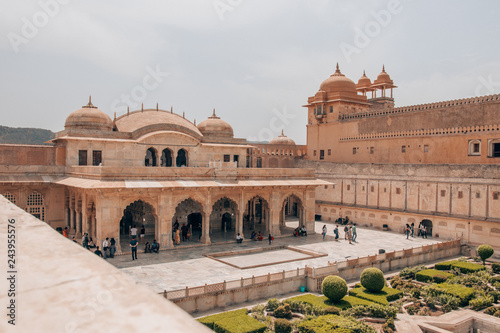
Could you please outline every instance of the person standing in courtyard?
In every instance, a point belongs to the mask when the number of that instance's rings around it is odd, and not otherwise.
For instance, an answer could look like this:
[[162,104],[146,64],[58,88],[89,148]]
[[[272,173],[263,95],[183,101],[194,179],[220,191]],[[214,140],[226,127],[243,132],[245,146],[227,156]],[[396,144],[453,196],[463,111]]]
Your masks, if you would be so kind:
[[325,224],[322,229],[323,240],[324,240],[327,232],[327,228]]
[[137,258],[137,250],[138,242],[134,236],[130,242],[130,246],[132,255],[132,260],[136,260]]
[[344,230],[345,240],[349,239],[348,238],[349,229],[347,225],[344,227]]
[[352,234],[353,236],[352,231],[352,227],[351,225],[348,229],[348,236],[349,244],[352,244]]
[[272,244],[272,240],[275,238],[270,234],[269,235],[268,237],[269,243],[270,246]]
[[143,225],[140,231],[140,237],[139,241],[142,242],[144,241],[145,233],[145,226]]
[[356,224],[353,224],[352,229],[353,241],[356,242],[357,235],[357,231]]
[[135,225],[132,225],[134,226],[130,229],[130,233],[131,239],[133,239],[137,237],[137,229]]
[[339,235],[338,225],[337,224],[334,230],[335,238],[336,241],[338,241]]
[[113,236],[110,240],[110,246],[109,248],[110,258],[114,258],[114,255],[116,251],[116,242]]
[[64,237],[69,238],[69,231],[67,227],[65,227],[62,233]]
[[104,259],[107,259],[108,255],[109,243],[109,239],[107,236],[106,238],[103,242],[102,247],[103,251]]
[[406,228],[405,230],[407,238],[408,239],[409,239],[410,229],[410,225],[408,224],[406,224]]
[[82,238],[82,246],[87,249],[89,248],[88,245],[89,237],[88,239],[88,234],[86,233],[85,232]]

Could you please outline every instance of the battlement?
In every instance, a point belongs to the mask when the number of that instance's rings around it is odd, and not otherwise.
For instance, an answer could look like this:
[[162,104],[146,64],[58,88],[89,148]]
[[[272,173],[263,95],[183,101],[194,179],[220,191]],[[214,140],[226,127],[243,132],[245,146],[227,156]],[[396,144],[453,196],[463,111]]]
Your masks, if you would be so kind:
[[447,108],[473,104],[486,103],[496,103],[500,102],[500,94],[494,94],[496,95],[491,95],[446,101],[408,106],[400,107],[389,109],[379,109],[367,112],[339,115],[339,120],[347,120],[392,115],[401,114]]
[[338,141],[344,141],[363,140],[395,138],[406,137],[426,136],[443,135],[457,135],[470,133],[487,132],[500,132],[500,125],[483,125],[481,126],[471,126],[463,127],[445,128],[425,129],[405,131],[386,132],[378,133],[371,133],[354,136],[341,137]]

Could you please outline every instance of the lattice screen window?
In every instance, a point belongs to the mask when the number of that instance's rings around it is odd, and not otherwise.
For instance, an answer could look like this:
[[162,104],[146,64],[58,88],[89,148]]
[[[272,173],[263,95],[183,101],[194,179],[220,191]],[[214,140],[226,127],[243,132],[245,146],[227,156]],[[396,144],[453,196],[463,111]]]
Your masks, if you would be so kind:
[[4,194],[4,197],[11,202],[15,204],[16,203],[16,199],[14,195],[12,193],[8,192]]
[[43,204],[43,198],[42,194],[37,192],[34,192],[28,196],[27,201],[27,206],[26,211],[30,214],[43,221],[45,220],[45,210]]

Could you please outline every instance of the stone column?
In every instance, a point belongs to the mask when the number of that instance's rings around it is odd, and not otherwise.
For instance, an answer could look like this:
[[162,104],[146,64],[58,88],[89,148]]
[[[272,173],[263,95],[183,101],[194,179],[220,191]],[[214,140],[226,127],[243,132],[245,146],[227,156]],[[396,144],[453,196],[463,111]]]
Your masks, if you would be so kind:
[[236,239],[237,234],[240,233],[243,237],[243,217],[244,213],[240,210],[236,213],[237,218],[236,222],[235,235],[234,235]]
[[202,236],[200,240],[200,242],[207,245],[211,244],[209,233],[210,231],[210,227],[209,214],[205,212],[203,212],[202,215]]
[[159,235],[157,240],[160,244],[160,249],[166,249],[174,247],[172,239],[172,225],[173,213],[175,213],[175,208],[170,207],[171,201],[171,192],[166,193],[162,192],[160,199],[158,210],[158,220],[157,222],[158,226],[157,231],[157,235]]
[[69,228],[70,228],[70,222],[71,218],[70,216],[71,212],[70,207],[66,206],[65,209],[65,226]]
[[79,237],[81,237],[82,225],[82,215],[81,211],[77,210],[76,211],[76,232],[75,236],[78,238]]
[[71,208],[70,215],[70,230],[71,232],[75,232],[76,222],[76,210],[73,208]]

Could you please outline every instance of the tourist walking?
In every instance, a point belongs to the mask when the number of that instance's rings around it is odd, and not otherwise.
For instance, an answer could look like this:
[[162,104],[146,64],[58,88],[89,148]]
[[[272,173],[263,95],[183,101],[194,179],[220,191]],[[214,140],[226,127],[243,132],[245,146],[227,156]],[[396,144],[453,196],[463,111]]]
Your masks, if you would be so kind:
[[412,222],[411,225],[411,237],[414,237],[414,222]]
[[270,234],[269,235],[268,237],[269,243],[270,246],[272,244],[272,240],[275,238]]
[[409,238],[410,230],[410,225],[408,224],[406,224],[406,230],[405,228],[407,239]]
[[175,245],[180,245],[180,231],[178,228],[175,232]]
[[349,239],[348,238],[349,229],[347,225],[344,227],[345,240]]
[[337,224],[334,230],[335,238],[336,241],[338,241],[339,235],[338,225]]
[[353,224],[352,229],[353,241],[356,242],[357,234],[356,224]]
[[327,228],[325,224],[322,229],[323,240],[324,240],[327,232]]
[[130,242],[130,246],[132,255],[132,260],[136,260],[137,258],[137,250],[138,242],[134,236]]
[[352,227],[351,225],[348,229],[348,236],[349,244],[352,244]]

